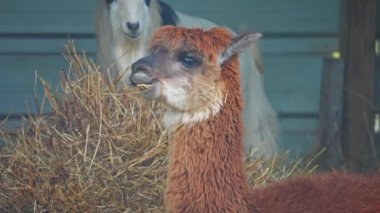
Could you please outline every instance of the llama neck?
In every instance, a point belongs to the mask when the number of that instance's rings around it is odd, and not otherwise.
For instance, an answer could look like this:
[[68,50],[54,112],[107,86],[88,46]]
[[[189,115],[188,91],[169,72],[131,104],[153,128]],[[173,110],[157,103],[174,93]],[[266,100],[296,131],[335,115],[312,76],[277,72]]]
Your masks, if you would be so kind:
[[128,65],[129,66],[135,61],[142,57],[146,54],[147,49],[147,45],[149,38],[144,36],[137,40],[130,40],[126,38],[125,39],[125,35],[123,35],[115,37],[114,47],[115,51],[115,59],[119,61],[125,61],[129,62]]
[[113,70],[115,73],[112,75],[116,75],[116,72],[120,75],[122,75],[121,82],[126,82],[131,72],[131,67],[132,63],[145,56],[147,49],[148,38],[142,37],[137,40],[130,40],[125,37],[126,36],[122,34],[114,37],[113,50],[113,57],[114,59],[113,64],[115,69]]
[[[241,118],[242,103],[240,94],[239,77],[237,72],[229,71],[228,75],[232,75],[233,78],[227,83],[226,88],[228,92],[228,96],[221,107],[220,111],[216,115],[212,115],[206,120],[196,123],[178,125],[172,131],[169,156],[168,184],[166,194],[166,204],[169,212],[220,212],[224,211],[231,212],[247,212],[246,197],[248,189],[243,161],[242,128],[242,116]],[[232,76],[226,77],[229,80]]]

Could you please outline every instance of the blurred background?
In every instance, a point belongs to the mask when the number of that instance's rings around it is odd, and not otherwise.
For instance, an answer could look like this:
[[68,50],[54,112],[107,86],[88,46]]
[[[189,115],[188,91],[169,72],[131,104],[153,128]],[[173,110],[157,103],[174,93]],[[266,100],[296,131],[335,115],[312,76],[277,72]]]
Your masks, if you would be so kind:
[[[165,0],[175,9],[192,15],[199,16],[209,19],[221,25],[227,26],[239,32],[246,31],[253,31],[262,32],[264,36],[260,43],[262,51],[265,69],[265,86],[268,97],[279,117],[281,131],[280,146],[282,150],[291,150],[292,157],[298,157],[312,152],[318,145],[319,134],[322,84],[323,70],[327,70],[326,62],[328,58],[340,59],[340,38],[343,27],[341,21],[343,16],[340,0],[234,0],[201,0],[183,1]],[[7,118],[13,122],[1,125],[2,130],[11,129],[19,124],[20,116],[28,112],[35,113],[34,95],[36,91],[40,100],[43,92],[38,79],[36,84],[36,74],[46,80],[53,86],[57,85],[59,81],[59,72],[63,69],[67,70],[69,66],[62,55],[64,45],[70,39],[74,39],[78,50],[87,52],[88,56],[94,57],[96,50],[94,31],[94,22],[96,1],[92,0],[49,0],[19,0],[2,2],[0,9],[0,117],[3,120]],[[378,33],[380,21],[379,14],[380,4],[377,4],[377,29]],[[374,106],[378,106],[379,98],[375,98]],[[375,35],[379,40],[379,33]],[[377,52],[380,44],[377,43]]]

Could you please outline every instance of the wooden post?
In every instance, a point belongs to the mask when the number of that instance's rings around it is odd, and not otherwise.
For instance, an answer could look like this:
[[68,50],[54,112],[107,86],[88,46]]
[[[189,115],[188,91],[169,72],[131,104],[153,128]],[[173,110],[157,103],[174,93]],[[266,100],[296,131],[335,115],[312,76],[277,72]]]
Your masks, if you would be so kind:
[[376,154],[373,140],[374,130],[374,96],[375,62],[376,0],[342,0],[341,41],[341,52],[344,60],[345,80],[343,127],[343,144],[342,148],[346,166],[351,170],[358,172],[365,172],[374,170],[376,165]]
[[342,128],[343,104],[344,82],[344,69],[342,60],[328,58],[324,60],[322,75],[320,108],[319,127],[319,144],[318,151],[325,149],[318,158],[319,168],[323,170],[328,170],[341,168],[343,163],[342,146]]
[[[375,94],[376,106],[380,107],[380,57],[376,57],[376,63],[375,70],[376,68],[375,81]],[[378,162],[380,162],[380,111],[378,107],[375,118],[375,135],[374,139],[375,143],[376,151],[378,155]],[[378,5],[379,7],[380,5],[380,4]]]

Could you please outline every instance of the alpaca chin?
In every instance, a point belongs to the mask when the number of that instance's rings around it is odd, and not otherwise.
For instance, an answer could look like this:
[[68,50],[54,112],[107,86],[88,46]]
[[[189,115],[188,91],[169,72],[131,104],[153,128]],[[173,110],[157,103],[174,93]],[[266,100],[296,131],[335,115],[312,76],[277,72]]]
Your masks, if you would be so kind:
[[159,83],[155,82],[154,83],[150,85],[150,87],[142,91],[141,90],[141,95],[145,98],[149,100],[154,100],[159,98],[160,92],[161,91],[160,87],[161,87]]

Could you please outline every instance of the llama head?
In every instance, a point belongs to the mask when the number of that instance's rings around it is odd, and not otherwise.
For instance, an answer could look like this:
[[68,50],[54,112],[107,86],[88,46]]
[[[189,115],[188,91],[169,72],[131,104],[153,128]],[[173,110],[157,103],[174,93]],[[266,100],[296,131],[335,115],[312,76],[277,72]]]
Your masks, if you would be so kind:
[[134,40],[140,38],[144,34],[148,34],[148,30],[150,27],[151,22],[150,17],[150,8],[151,0],[104,0],[108,6],[111,24],[113,29],[114,33],[120,33],[125,35],[127,39]]
[[160,101],[170,110],[176,112],[197,115],[198,119],[207,118],[208,115],[217,113],[223,104],[227,93],[226,82],[229,79],[223,78],[224,67],[232,60],[237,66],[237,59],[235,56],[240,53],[254,41],[259,37],[259,34],[245,34],[232,38],[232,35],[226,30],[222,28],[214,28],[207,31],[200,29],[193,29],[180,27],[166,26],[156,31],[151,40],[150,55],[139,60],[132,65],[132,73],[130,77],[130,81],[131,85],[139,87],[142,91],[142,95],[146,98]]

